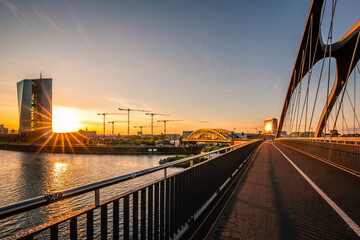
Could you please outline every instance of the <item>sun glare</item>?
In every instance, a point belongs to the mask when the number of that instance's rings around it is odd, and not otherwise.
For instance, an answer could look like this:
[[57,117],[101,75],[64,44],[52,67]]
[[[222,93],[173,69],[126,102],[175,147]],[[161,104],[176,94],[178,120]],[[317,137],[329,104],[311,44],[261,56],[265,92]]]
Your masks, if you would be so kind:
[[52,124],[53,132],[63,133],[66,132],[72,132],[77,131],[80,127],[80,122],[79,124],[80,119],[78,113],[77,115],[76,110],[75,110],[68,108],[58,108],[53,110],[53,112],[52,116],[53,120]]
[[272,127],[272,126],[269,122],[267,125],[266,123],[265,130],[267,132],[271,131]]

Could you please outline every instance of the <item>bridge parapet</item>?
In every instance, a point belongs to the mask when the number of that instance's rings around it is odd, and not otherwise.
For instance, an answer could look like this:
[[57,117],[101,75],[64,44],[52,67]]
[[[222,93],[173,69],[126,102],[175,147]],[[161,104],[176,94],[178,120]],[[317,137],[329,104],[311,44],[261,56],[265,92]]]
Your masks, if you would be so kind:
[[[253,153],[261,143],[261,140],[254,140],[231,146],[150,168],[94,183],[35,198],[0,208],[0,220],[3,221],[18,214],[28,213],[28,211],[78,196],[87,197],[83,194],[94,192],[94,203],[81,209],[55,219],[48,221],[51,216],[41,225],[17,233],[8,239],[31,239],[35,238],[52,239],[64,238],[69,239],[76,239],[80,236],[89,239],[168,239],[179,238],[184,234],[188,234],[206,211],[229,186],[234,178],[242,170]],[[164,171],[164,177],[152,182],[143,183],[145,185],[127,192],[112,192],[117,195],[101,201],[100,190],[113,185],[131,180],[135,178],[154,173],[159,171]],[[168,175],[166,169],[190,161],[190,167]],[[208,157],[206,161],[194,165],[193,161],[201,157]],[[210,159],[211,154],[216,154],[219,156]],[[12,233],[17,232],[16,228],[12,229]]]
[[284,138],[280,138],[275,140],[276,142],[292,148],[299,151],[303,152],[316,158],[320,160],[325,161],[342,168],[355,174],[360,176],[360,141],[353,139],[321,139],[317,138],[301,139],[300,138],[294,139]]

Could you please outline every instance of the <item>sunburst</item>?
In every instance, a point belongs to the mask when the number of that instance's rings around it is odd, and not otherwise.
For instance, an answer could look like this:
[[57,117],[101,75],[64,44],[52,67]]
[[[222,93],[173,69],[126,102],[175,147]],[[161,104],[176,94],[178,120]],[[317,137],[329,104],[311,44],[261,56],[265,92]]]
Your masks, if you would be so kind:
[[[52,130],[54,126],[53,121],[54,114],[37,102],[37,105],[40,106],[42,113],[34,109],[28,109],[30,110],[39,117],[39,121],[29,120],[34,123],[36,127],[22,132],[39,132],[40,135],[30,141],[27,145],[31,145],[37,142],[42,142],[40,146],[34,154],[32,158],[33,158],[43,151],[46,146],[52,146],[51,153],[55,152],[57,146],[61,145],[61,151],[63,154],[66,152],[65,146],[67,146],[71,149],[71,153],[76,154],[74,146],[74,140],[76,146],[77,144],[85,149],[89,153],[91,153],[89,149],[86,146],[79,138],[88,140],[89,138],[81,133],[75,132],[74,126],[72,126],[71,131],[65,132],[66,129],[68,129],[66,125],[69,121],[65,121],[72,117],[76,116],[76,112],[74,115],[74,111],[66,108],[60,108],[60,112],[56,118],[60,116],[60,119],[57,119],[59,124],[64,124],[63,126],[57,125],[59,132],[53,131]],[[52,106],[51,100],[49,96],[45,90],[46,97]]]

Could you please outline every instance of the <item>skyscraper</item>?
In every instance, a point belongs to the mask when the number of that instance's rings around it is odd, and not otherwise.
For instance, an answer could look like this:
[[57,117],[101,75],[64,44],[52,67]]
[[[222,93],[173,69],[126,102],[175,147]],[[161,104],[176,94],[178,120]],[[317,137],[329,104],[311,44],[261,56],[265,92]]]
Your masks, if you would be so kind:
[[265,131],[263,132],[267,133],[276,134],[277,132],[277,128],[278,120],[275,118],[269,118],[264,121],[264,129]]
[[41,78],[39,79],[25,79],[17,83],[18,106],[19,116],[19,133],[26,131],[39,131],[44,133],[52,130],[52,78]]

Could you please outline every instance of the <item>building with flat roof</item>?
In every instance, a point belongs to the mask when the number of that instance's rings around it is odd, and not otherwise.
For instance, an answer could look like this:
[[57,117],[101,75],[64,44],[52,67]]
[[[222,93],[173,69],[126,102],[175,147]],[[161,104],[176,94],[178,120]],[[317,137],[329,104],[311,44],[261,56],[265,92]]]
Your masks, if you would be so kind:
[[96,131],[88,131],[87,127],[86,130],[81,130],[83,129],[78,130],[78,133],[81,134],[79,135],[87,138],[91,138],[95,139],[97,134]]
[[52,78],[41,78],[39,79],[25,79],[17,83],[18,108],[19,114],[19,133],[30,131],[39,131],[44,133],[52,131]]
[[0,136],[2,134],[3,135],[7,135],[8,133],[8,128],[4,127],[4,125],[2,124],[0,124]]
[[183,131],[182,139],[183,137],[183,139],[187,139],[188,137],[193,131]]
[[264,121],[264,133],[271,134],[276,134],[277,132],[278,124],[278,120],[275,118],[269,118]]

